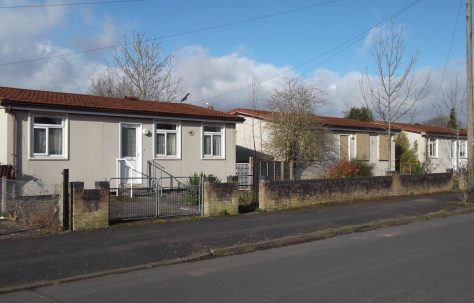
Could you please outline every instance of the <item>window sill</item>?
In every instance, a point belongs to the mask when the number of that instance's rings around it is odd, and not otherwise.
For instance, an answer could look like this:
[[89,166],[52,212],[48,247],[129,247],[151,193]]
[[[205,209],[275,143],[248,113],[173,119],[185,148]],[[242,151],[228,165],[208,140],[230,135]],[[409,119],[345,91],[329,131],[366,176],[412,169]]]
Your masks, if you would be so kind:
[[181,160],[181,157],[173,156],[156,156],[152,159],[155,160]]
[[69,160],[69,158],[62,156],[33,156],[29,157],[29,160],[36,161],[36,160],[41,161],[65,161]]
[[202,156],[201,159],[204,160],[224,160],[227,158],[220,156]]

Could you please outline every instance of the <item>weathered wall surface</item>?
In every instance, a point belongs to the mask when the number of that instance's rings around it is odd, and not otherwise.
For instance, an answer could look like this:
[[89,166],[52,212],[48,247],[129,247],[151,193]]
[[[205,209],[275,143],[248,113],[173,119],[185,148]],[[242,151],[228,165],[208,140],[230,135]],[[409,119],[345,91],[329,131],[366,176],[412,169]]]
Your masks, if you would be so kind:
[[238,185],[235,183],[217,183],[209,181],[204,181],[203,206],[203,215],[207,217],[210,216],[218,216],[224,214],[234,215],[238,214],[238,203],[239,196]]
[[72,220],[73,230],[83,230],[99,228],[106,228],[109,224],[109,182],[95,182],[95,189],[84,189],[84,182],[71,182],[71,204],[73,212]]
[[357,178],[331,179],[308,180],[286,181],[277,181],[261,180],[259,186],[259,208],[266,210],[278,210],[324,204],[341,201],[366,200],[385,197],[415,194],[424,194],[448,191],[452,189],[452,175],[447,173],[442,173],[438,174],[434,174],[407,176],[388,176]]

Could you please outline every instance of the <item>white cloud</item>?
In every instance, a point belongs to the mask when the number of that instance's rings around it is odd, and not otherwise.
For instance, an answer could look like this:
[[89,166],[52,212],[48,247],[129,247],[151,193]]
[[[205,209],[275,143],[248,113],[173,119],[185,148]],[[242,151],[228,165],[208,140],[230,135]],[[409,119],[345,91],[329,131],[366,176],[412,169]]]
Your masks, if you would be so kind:
[[[254,76],[261,82],[262,91],[266,92],[258,106],[264,109],[267,105],[266,99],[271,91],[280,87],[284,79],[299,75],[287,66],[279,66],[255,61],[242,53],[242,49],[224,56],[213,56],[201,46],[188,46],[176,52],[175,59],[177,70],[183,78],[184,89],[191,94],[190,101],[200,105],[211,104],[222,111],[237,107],[248,107],[249,86]],[[0,59],[0,63],[15,61],[20,59],[52,56],[69,52],[73,49],[101,47],[112,44],[119,39],[117,25],[112,18],[101,18],[98,24],[86,14],[84,26],[98,28],[91,37],[80,37],[75,40],[78,45],[67,46],[59,46],[50,34],[59,28],[68,29],[70,16],[67,10],[56,8],[40,8],[33,10],[0,10]],[[0,85],[9,86],[73,92],[87,92],[91,79],[97,74],[103,53],[66,56],[51,60],[42,60],[26,63],[0,66]],[[359,87],[361,76],[360,71],[353,71],[342,75],[327,69],[318,69],[308,78],[325,91],[328,104],[322,110],[322,114],[339,116],[351,107],[361,105],[361,97]],[[423,121],[439,113],[433,105],[441,103],[440,82],[443,91],[447,92],[456,85],[456,77],[461,88],[465,85],[464,63],[460,60],[448,63],[443,75],[443,68],[434,69],[429,67],[417,70],[416,78],[421,79],[431,72],[431,80],[427,88],[430,94],[419,104],[417,121]],[[365,42],[369,43],[376,31],[371,31]]]
[[[208,103],[213,105],[217,108],[223,110],[227,110],[237,106],[244,107],[249,107],[248,99],[249,91],[248,86],[251,82],[254,75],[261,83],[261,90],[267,93],[280,86],[281,82],[284,77],[293,77],[297,75],[287,67],[277,67],[273,65],[264,63],[260,63],[241,55],[237,52],[224,56],[218,57],[214,57],[209,54],[206,49],[198,46],[188,46],[177,52],[176,57],[177,70],[183,78],[183,84],[186,91],[191,93],[190,100],[194,103],[201,105]],[[266,101],[262,100],[259,104],[260,107],[266,107]]]
[[[0,41],[0,63],[7,63],[27,59],[41,58],[59,55],[71,52],[75,47],[71,48],[54,43],[51,35],[56,29],[67,30],[71,16],[67,10],[60,7],[44,7],[44,8],[9,10],[1,10],[0,15]],[[86,92],[88,88],[90,79],[98,67],[97,61],[101,58],[103,54],[81,54],[47,60],[39,60],[0,66],[0,85],[38,89],[78,92]],[[105,46],[111,44],[116,37],[116,27],[113,19],[107,17],[101,19],[100,23],[95,25],[101,28],[90,38],[81,40],[81,49]]]

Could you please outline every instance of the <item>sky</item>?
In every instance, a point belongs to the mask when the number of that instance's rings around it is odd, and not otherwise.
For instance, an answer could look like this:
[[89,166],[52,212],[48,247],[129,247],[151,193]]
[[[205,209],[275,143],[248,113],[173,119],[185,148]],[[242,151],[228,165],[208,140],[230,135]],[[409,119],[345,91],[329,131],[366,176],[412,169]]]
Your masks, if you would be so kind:
[[[416,53],[419,59],[415,68],[415,78],[421,82],[430,74],[426,97],[417,106],[417,123],[449,111],[443,105],[442,95],[456,88],[464,93],[465,81],[465,0],[297,0],[293,1],[277,0],[157,0],[88,4],[92,2],[113,2],[97,0],[0,0],[0,85],[54,91],[88,93],[91,81],[104,67],[104,60],[110,59],[115,49],[109,47],[120,42],[125,35],[141,33],[160,42],[163,54],[172,54],[177,74],[182,77],[184,91],[190,93],[189,102],[204,106],[209,104],[220,110],[228,110],[235,107],[249,107],[249,84],[254,77],[260,82],[263,93],[257,107],[264,109],[268,106],[266,100],[272,91],[279,88],[284,80],[293,77],[300,77],[323,90],[326,103],[320,110],[322,115],[340,116],[352,106],[361,106],[359,82],[363,74],[375,75],[375,71],[371,43],[379,31],[387,28],[387,20],[392,19],[395,26],[402,27],[406,59]],[[105,48],[100,51],[86,51],[97,48]]]

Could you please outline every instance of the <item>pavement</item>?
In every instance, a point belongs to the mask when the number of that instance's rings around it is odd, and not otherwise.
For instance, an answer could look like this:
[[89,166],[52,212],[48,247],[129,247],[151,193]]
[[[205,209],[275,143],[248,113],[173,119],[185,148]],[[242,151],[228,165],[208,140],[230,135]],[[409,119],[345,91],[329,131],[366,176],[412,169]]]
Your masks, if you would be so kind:
[[77,279],[170,263],[194,256],[207,256],[216,249],[278,240],[287,237],[305,235],[322,229],[367,223],[376,220],[394,219],[410,216],[420,215],[441,210],[457,210],[466,207],[459,204],[455,193],[390,199],[324,207],[318,207],[268,213],[251,213],[238,216],[206,218],[160,223],[122,224],[106,229],[83,232],[70,232],[47,236],[0,240],[0,292],[27,287],[36,287],[60,281]]

